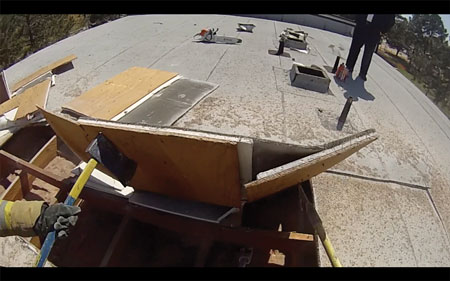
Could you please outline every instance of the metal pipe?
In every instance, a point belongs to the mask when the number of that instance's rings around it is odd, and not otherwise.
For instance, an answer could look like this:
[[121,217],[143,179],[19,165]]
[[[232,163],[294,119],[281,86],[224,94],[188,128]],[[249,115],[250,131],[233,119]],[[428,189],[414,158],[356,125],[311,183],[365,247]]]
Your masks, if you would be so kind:
[[340,58],[338,55],[337,57],[334,64],[332,71],[333,74],[336,73],[337,69],[339,65]]
[[349,111],[352,103],[353,99],[352,97],[349,97],[344,107],[338,120],[337,129],[337,130],[341,131],[344,125]]

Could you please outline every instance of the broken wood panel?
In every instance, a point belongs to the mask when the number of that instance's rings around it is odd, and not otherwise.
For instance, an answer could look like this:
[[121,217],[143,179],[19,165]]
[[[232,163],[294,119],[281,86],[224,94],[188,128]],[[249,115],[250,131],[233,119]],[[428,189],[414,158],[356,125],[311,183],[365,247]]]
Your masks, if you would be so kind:
[[47,66],[43,67],[37,71],[26,77],[18,82],[12,87],[12,91],[10,92],[14,92],[16,91],[20,88],[31,82],[37,78],[50,71],[61,66],[71,62],[72,61],[77,58],[75,55],[70,55],[57,61]]
[[78,114],[95,118],[109,120],[114,117],[133,104],[169,80],[177,76],[177,73],[168,72],[164,71],[139,67],[132,67],[77,97],[67,104],[62,107],[65,110]]
[[[241,202],[239,164],[237,142],[194,135],[189,135],[189,130],[177,130],[185,134],[174,133],[169,130],[150,128],[113,122],[106,122],[83,120],[73,121],[60,115],[56,115],[41,109],[45,117],[55,132],[73,151],[76,155],[86,162],[91,158],[85,151],[90,142],[101,132],[111,141],[115,144],[122,153],[137,163],[136,173],[128,184],[138,190],[145,190],[179,198],[226,206],[239,207]],[[113,176],[109,171],[99,164],[98,168],[109,175]]]
[[14,120],[16,120],[25,116],[29,113],[31,113],[37,110],[36,105],[43,107],[45,107],[45,104],[50,86],[51,80],[46,80],[26,90],[22,93],[13,97],[0,105],[0,114],[3,114],[17,107],[19,107]]
[[[36,166],[40,168],[44,168],[53,158],[57,156],[57,151],[56,146],[57,142],[57,138],[58,137],[54,136],[42,147],[30,161],[29,163]],[[26,195],[22,191],[22,187],[21,182],[18,176],[10,185],[7,189],[3,195],[2,199],[7,200],[13,201],[17,200],[21,200]],[[27,173],[28,182],[31,183],[34,181],[35,177],[32,173]],[[12,163],[9,161],[1,160],[5,163],[9,162],[8,164]]]
[[337,146],[311,155],[301,159],[262,173],[262,177],[245,185],[245,190],[248,202],[251,202],[268,196],[294,185],[307,180],[332,167],[370,143],[377,139],[376,133],[368,132],[367,135],[359,137]]

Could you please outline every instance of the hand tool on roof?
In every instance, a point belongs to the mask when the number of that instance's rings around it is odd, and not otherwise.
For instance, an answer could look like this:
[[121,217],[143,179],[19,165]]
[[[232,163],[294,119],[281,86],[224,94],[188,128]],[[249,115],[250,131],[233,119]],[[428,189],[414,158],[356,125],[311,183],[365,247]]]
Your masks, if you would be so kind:
[[333,266],[334,267],[342,267],[340,262],[336,255],[333,247],[326,233],[319,215],[313,205],[308,199],[305,193],[301,184],[298,185],[299,195],[300,201],[303,201],[305,203],[305,207],[308,218],[318,235],[320,239]]
[[255,26],[254,24],[246,24],[238,23],[238,28],[236,28],[240,31],[252,32],[254,31],[252,31]]
[[[102,133],[99,133],[95,139],[88,145],[86,152],[90,154],[91,158],[85,168],[76,181],[64,203],[67,205],[73,205],[81,192],[88,179],[98,163],[100,163],[118,178],[118,179],[125,187],[134,175],[136,168],[136,163],[132,160],[128,158],[119,151],[112,142],[105,137]],[[47,235],[40,252],[36,260],[36,266],[41,267],[45,264],[56,238],[55,231],[51,231]]]
[[201,32],[194,35],[193,38],[199,40],[200,42],[215,43],[232,44],[241,43],[242,39],[237,38],[233,37],[229,37],[225,36],[217,35],[218,28],[216,29],[202,29]]

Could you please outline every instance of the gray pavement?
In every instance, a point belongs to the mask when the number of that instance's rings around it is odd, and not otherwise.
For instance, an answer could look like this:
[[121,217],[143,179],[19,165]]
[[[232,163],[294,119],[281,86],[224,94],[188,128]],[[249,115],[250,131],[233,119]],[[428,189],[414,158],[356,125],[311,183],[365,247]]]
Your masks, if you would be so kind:
[[[308,65],[333,66],[337,53],[347,56],[351,38],[326,31],[282,22],[233,16],[213,15],[148,15],[127,17],[82,32],[39,51],[6,70],[7,78],[10,85],[41,67],[70,54],[75,54],[74,69],[57,76],[56,86],[51,88],[47,107],[54,110],[87,90],[132,66],[140,66],[176,72],[188,78],[206,81],[220,85],[217,89],[176,122],[176,126],[256,137],[305,145],[319,144],[369,128],[376,128],[379,139],[331,169],[334,173],[325,173],[313,179],[317,206],[343,266],[449,266],[450,194],[450,121],[423,93],[380,57],[374,55],[365,84],[357,78],[360,58],[353,74],[353,79],[344,83],[336,82],[331,74],[330,94],[322,94],[291,87],[288,76],[293,60]],[[298,28],[309,33],[308,41],[311,50],[308,55],[285,48],[292,58],[268,55],[268,49],[278,49],[278,36],[285,27]],[[194,42],[191,37],[205,27],[220,28],[218,34],[239,37],[244,41],[239,45],[204,44]],[[358,96],[351,109],[344,130],[336,131],[334,127],[348,95]],[[256,24],[254,33],[236,32],[237,22]],[[323,266],[329,265],[322,248],[321,262]]]

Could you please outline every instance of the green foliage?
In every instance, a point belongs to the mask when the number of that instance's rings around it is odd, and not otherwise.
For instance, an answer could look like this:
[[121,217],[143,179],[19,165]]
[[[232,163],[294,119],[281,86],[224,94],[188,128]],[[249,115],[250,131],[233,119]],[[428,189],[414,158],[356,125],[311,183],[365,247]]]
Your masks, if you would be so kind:
[[84,15],[52,14],[20,14],[8,15],[0,14],[0,69],[8,67],[29,55],[37,51],[80,31],[80,30],[119,18],[119,15]]
[[408,73],[412,74],[412,79],[414,83],[422,86],[425,88],[425,94],[432,98],[437,105],[443,107],[450,106],[450,88],[449,84],[450,76],[450,48],[447,41],[448,34],[439,15],[435,14],[415,14],[408,20],[398,15],[396,17],[396,23],[392,29],[386,35],[385,39],[389,45],[397,50],[397,55],[401,51],[408,55],[409,64],[407,69]]
[[409,42],[407,35],[408,25],[408,23],[407,19],[399,15],[396,15],[396,22],[389,32],[384,36],[386,40],[390,47],[394,48],[397,50],[396,57],[400,51],[407,51],[407,47]]

